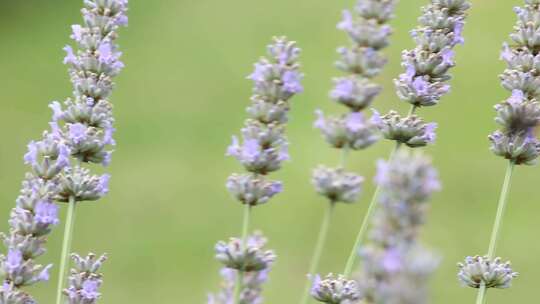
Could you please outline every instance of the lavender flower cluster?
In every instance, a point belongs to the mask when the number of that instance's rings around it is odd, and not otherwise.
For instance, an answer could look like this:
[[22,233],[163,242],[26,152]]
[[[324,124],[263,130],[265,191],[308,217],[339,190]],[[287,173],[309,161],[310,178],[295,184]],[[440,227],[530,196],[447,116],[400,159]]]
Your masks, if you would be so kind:
[[221,289],[216,295],[209,295],[208,304],[226,304],[233,303],[233,294],[237,280],[238,273],[238,269],[246,270],[241,280],[242,288],[239,300],[241,304],[250,304],[261,303],[262,299],[262,285],[267,282],[270,269],[276,257],[273,251],[270,250],[262,251],[267,242],[260,232],[257,232],[248,238],[246,249],[242,248],[241,240],[237,239],[232,239],[230,243],[219,242],[216,247],[216,258],[226,266],[220,272],[222,278]]
[[[247,110],[249,116],[242,131],[242,141],[235,136],[227,151],[227,155],[235,157],[248,173],[231,175],[226,184],[228,191],[246,208],[247,213],[244,217],[244,233],[248,233],[249,212],[252,207],[266,203],[274,196],[282,191],[282,182],[267,179],[265,175],[280,169],[283,162],[289,159],[288,144],[285,134],[285,125],[288,120],[287,116],[290,106],[289,101],[294,95],[302,92],[303,88],[300,82],[303,76],[299,71],[298,61],[300,50],[295,43],[283,37],[274,39],[273,43],[268,46],[268,58],[262,58],[256,63],[254,72],[248,77],[254,84],[252,101]],[[237,300],[241,303],[259,303],[262,285],[266,281],[270,268],[276,257],[273,251],[263,249],[267,241],[259,232],[249,236],[245,235],[241,238],[231,238],[229,242],[219,241],[215,248],[216,259],[224,265],[222,272],[223,281],[221,291],[214,295],[209,295],[208,304],[229,304]],[[235,290],[240,290],[239,295],[235,294]]]
[[414,304],[427,303],[427,280],[438,264],[438,257],[418,243],[418,235],[425,218],[429,206],[428,202],[433,193],[440,189],[440,183],[438,179],[436,170],[432,167],[430,160],[421,154],[403,151],[399,151],[389,162],[379,161],[376,181],[381,189],[379,208],[373,218],[371,231],[369,235],[370,242],[362,248],[360,254],[363,260],[363,266],[358,280],[359,289],[365,303],[387,303]]
[[[88,169],[82,167],[80,163],[99,163],[109,165],[111,153],[107,147],[115,144],[112,138],[113,128],[112,105],[107,101],[113,86],[112,78],[117,75],[123,66],[119,59],[120,55],[114,42],[117,36],[116,29],[127,24],[127,0],[85,0],[82,12],[85,25],[74,25],[72,37],[80,47],[76,54],[70,46],[65,48],[67,55],[63,62],[70,65],[70,75],[74,90],[74,99],[67,99],[64,110],[58,101],[50,104],[53,114],[50,130],[45,131],[40,140],[30,142],[23,161],[32,169],[26,175],[20,194],[16,201],[16,207],[12,209],[9,222],[10,226],[9,235],[0,235],[7,249],[7,256],[0,255],[0,275],[3,279],[3,284],[0,290],[0,303],[35,303],[30,295],[21,290],[22,287],[32,285],[40,281],[48,280],[50,265],[43,267],[34,261],[46,252],[45,245],[52,228],[59,223],[57,202],[74,202],[96,200],[107,194],[109,175],[92,175]],[[73,165],[71,159],[76,159],[80,165]]]
[[465,22],[466,12],[470,7],[470,3],[466,0],[432,0],[430,4],[423,8],[423,14],[419,19],[420,27],[410,32],[417,45],[413,50],[405,50],[402,54],[402,65],[407,71],[394,80],[398,97],[413,106],[408,116],[404,117],[393,111],[381,117],[377,123],[384,137],[413,148],[427,145],[434,142],[436,138],[435,130],[438,124],[432,123],[425,123],[421,118],[414,114],[416,108],[437,105],[442,97],[449,92],[450,86],[446,83],[451,77],[448,73],[451,67],[455,66],[453,49],[458,44],[464,44],[462,33]]
[[506,158],[518,165],[523,164],[530,165],[535,163],[540,153],[540,144],[533,131],[540,121],[540,105],[537,99],[540,94],[539,88],[540,84],[540,56],[539,52],[540,40],[538,17],[540,13],[540,2],[535,0],[527,0],[524,8],[518,7],[514,9],[518,17],[514,32],[510,36],[514,45],[504,44],[500,58],[507,63],[507,68],[500,77],[503,87],[512,93],[508,99],[495,106],[497,114],[496,121],[502,128],[489,136],[491,143],[491,149],[496,155]]
[[98,272],[102,265],[106,261],[107,257],[105,254],[98,258],[95,254],[90,253],[85,258],[74,253],[71,257],[75,266],[70,272],[69,283],[69,287],[64,290],[64,294],[68,297],[67,303],[72,304],[95,304],[101,296],[99,289],[102,284],[102,274]]
[[376,122],[377,115],[368,120],[361,111],[369,107],[382,90],[381,86],[371,80],[379,74],[387,62],[380,52],[389,44],[389,38],[393,30],[386,23],[392,19],[396,0],[369,0],[367,1],[358,1],[353,11],[345,10],[343,14],[343,19],[338,25],[338,29],[347,33],[352,43],[351,47],[341,47],[337,50],[341,58],[336,64],[337,68],[348,74],[347,76],[334,78],[334,88],[329,95],[332,100],[349,108],[350,113],[337,117],[326,117],[321,110],[316,111],[318,118],[314,126],[319,129],[328,143],[335,148],[359,150],[367,148],[378,141],[379,137]]

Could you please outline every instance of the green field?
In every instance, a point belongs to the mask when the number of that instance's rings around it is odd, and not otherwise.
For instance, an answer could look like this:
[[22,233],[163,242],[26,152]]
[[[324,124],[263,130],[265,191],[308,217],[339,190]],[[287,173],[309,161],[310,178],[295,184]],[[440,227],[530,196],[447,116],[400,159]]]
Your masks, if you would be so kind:
[[[104,270],[106,276],[102,303],[206,303],[206,293],[217,289],[219,264],[213,259],[215,242],[240,233],[242,207],[229,196],[224,186],[226,176],[241,169],[234,159],[223,157],[231,135],[239,132],[251,91],[251,83],[245,78],[273,35],[286,35],[301,45],[305,93],[294,99],[289,130],[292,161],[274,177],[284,180],[285,192],[270,203],[254,210],[253,226],[265,232],[279,256],[265,292],[266,303],[297,303],[325,204],[325,200],[316,195],[310,183],[311,170],[319,163],[333,165],[338,162],[339,152],[330,148],[312,127],[314,109],[321,108],[328,112],[345,111],[327,98],[332,78],[341,74],[333,67],[337,46],[348,43],[345,35],[335,28],[341,9],[352,6],[353,1],[306,0],[249,1],[187,0],[132,1],[130,5],[130,27],[121,31],[120,44],[127,67],[118,78],[112,101],[115,107],[118,146],[109,171],[113,176],[110,195],[100,202],[83,204],[78,210],[73,249],[79,252],[108,252],[111,258]],[[439,106],[419,110],[420,115],[439,123],[437,144],[427,149],[441,173],[444,189],[434,197],[428,224],[423,233],[423,241],[445,257],[433,281],[432,302],[440,304],[474,303],[475,291],[460,286],[456,278],[456,263],[466,256],[485,253],[506,162],[489,153],[487,135],[496,128],[492,106],[509,95],[499,84],[498,75],[505,67],[498,59],[502,42],[507,40],[515,20],[512,7],[524,2],[516,0],[474,0],[465,32],[466,44],[457,48],[457,67],[453,70],[452,91]],[[27,142],[39,136],[50,118],[48,102],[68,98],[71,90],[66,69],[62,62],[71,24],[79,22],[81,1],[53,0],[29,0],[25,1],[0,1],[0,115],[0,216],[0,231],[6,231],[9,211],[14,204],[26,168],[21,161]],[[515,270],[521,272],[512,289],[490,292],[489,304],[521,303],[534,298],[540,273],[540,243],[536,239],[540,224],[540,168],[520,167],[515,173],[498,254],[513,261]],[[339,206],[322,263],[322,272],[341,270],[373,189],[372,179],[376,160],[388,154],[392,143],[381,142],[368,150],[351,154],[348,168],[364,175],[368,181],[360,202],[351,206]],[[392,79],[401,73],[400,54],[402,49],[413,47],[409,34],[426,0],[401,0],[397,8],[392,45],[385,51],[391,61],[379,79],[386,89],[373,106],[383,112],[393,108],[404,113],[408,107],[395,96]],[[62,232],[59,226],[53,233],[43,263],[55,262],[52,281],[30,290],[41,303],[53,303]]]

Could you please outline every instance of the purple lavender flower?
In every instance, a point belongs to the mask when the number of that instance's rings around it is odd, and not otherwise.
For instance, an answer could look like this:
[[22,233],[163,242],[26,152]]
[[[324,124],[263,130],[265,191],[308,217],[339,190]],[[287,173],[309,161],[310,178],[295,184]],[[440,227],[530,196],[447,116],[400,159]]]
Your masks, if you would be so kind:
[[244,247],[241,240],[236,238],[231,238],[228,243],[223,241],[218,242],[215,247],[216,255],[216,259],[222,263],[228,268],[248,272],[258,272],[267,269],[274,262],[276,257],[273,251],[263,249],[267,242],[260,232],[256,232],[255,234],[249,237]]
[[474,288],[479,288],[483,285],[487,288],[494,288],[505,289],[511,287],[512,280],[518,276],[518,273],[512,270],[510,262],[502,262],[501,258],[490,259],[488,256],[484,257],[477,256],[473,257],[468,257],[465,259],[465,263],[458,263],[459,270],[458,277],[462,284]]
[[393,159],[387,162],[379,161],[376,181],[381,188],[380,205],[373,219],[370,235],[370,242],[361,249],[360,256],[364,261],[359,280],[360,290],[368,303],[403,303],[407,304],[424,303],[426,299],[427,280],[438,264],[438,258],[418,243],[418,233],[425,220],[426,204],[432,193],[440,189],[440,184],[437,178],[437,174],[428,160],[420,154],[413,154],[409,152],[399,151]]
[[224,277],[223,289],[217,294],[209,296],[208,303],[213,304],[249,303],[258,304],[261,300],[262,284],[266,281],[268,270],[275,258],[273,251],[262,249],[266,242],[262,235],[256,234],[248,238],[250,212],[252,207],[266,203],[284,189],[281,182],[268,180],[263,176],[281,168],[282,163],[290,158],[288,151],[288,143],[285,133],[285,126],[290,105],[290,98],[303,91],[301,81],[303,77],[299,70],[298,58],[301,52],[296,43],[283,38],[276,38],[267,48],[269,58],[262,58],[255,65],[254,72],[247,77],[254,82],[252,101],[246,110],[250,117],[245,122],[245,126],[241,129],[242,140],[233,135],[232,143],[227,149],[227,155],[236,158],[249,173],[245,174],[233,174],[227,179],[226,187],[233,196],[244,205],[243,235],[241,239],[231,238],[229,242],[219,242],[216,246],[216,259],[230,269],[221,272]]
[[317,113],[318,118],[314,124],[314,127],[319,129],[328,143],[335,148],[342,148],[346,147],[355,150],[365,149],[378,141],[379,137],[377,124],[378,118],[375,114],[371,119],[366,120],[361,112],[353,112],[347,115],[340,117],[325,117],[321,110],[315,112]]
[[339,202],[348,203],[352,203],[356,202],[360,194],[364,178],[354,173],[344,171],[343,169],[333,169],[322,166],[319,166],[314,170],[312,180],[314,186],[318,193],[328,198],[333,203]]
[[78,166],[66,168],[58,178],[58,192],[54,198],[56,201],[63,202],[68,202],[72,199],[77,202],[84,201],[95,201],[105,196],[109,192],[108,185],[110,178],[109,174],[106,174],[100,176],[91,174],[90,170]]
[[356,303],[360,298],[357,283],[353,280],[349,280],[342,276],[334,276],[333,274],[329,274],[322,280],[319,275],[316,275],[312,283],[311,294],[316,301],[331,304],[351,304]]
[[254,81],[254,86],[253,90],[254,94],[253,99],[258,100],[262,100],[271,103],[276,103],[279,101],[287,101],[294,95],[303,91],[303,88],[300,82],[303,76],[298,70],[299,66],[297,62],[300,50],[296,46],[294,42],[287,41],[285,37],[274,39],[274,43],[268,47],[268,52],[269,58],[263,58],[255,64],[255,70],[248,78]]
[[540,58],[537,51],[539,45],[538,40],[536,16],[539,10],[537,6],[530,3],[523,8],[517,7],[514,10],[519,18],[514,31],[510,36],[513,41],[514,45],[504,44],[501,57],[507,64],[507,68],[501,76],[501,82],[503,87],[512,93],[511,97],[495,106],[497,114],[495,121],[503,128],[489,136],[491,143],[491,150],[497,155],[508,159],[515,164],[525,164],[530,165],[536,163],[536,158],[540,155],[539,150],[540,145],[533,132],[540,122],[540,105],[537,100],[540,95],[540,79],[537,75],[540,68]]
[[453,49],[455,45],[465,43],[462,34],[466,12],[471,5],[466,1],[448,1],[432,0],[432,3],[423,9],[424,14],[419,18],[421,26],[417,29],[412,31],[412,35],[417,44],[416,48],[412,50],[407,50],[403,52],[402,58],[406,73],[395,79],[396,90],[399,98],[417,107],[424,106],[432,106],[438,104],[441,98],[450,91],[450,86],[444,83],[451,78],[448,74],[449,69],[455,65],[453,58],[454,54]]
[[103,283],[102,279],[102,275],[99,271],[102,265],[107,259],[106,254],[98,258],[95,254],[90,253],[86,257],[82,257],[76,254],[71,255],[75,265],[71,272],[69,279],[69,286],[62,292],[67,296],[69,304],[95,304],[100,299],[101,295],[99,289]]
[[10,251],[9,249],[5,262],[5,268],[8,273],[13,273],[19,271],[20,267],[21,268],[23,261],[22,251],[15,249],[11,249]]
[[434,123],[426,123],[419,117],[415,115],[411,115],[403,118],[395,111],[390,111],[389,113],[380,118],[378,125],[381,132],[386,139],[393,140],[406,145],[412,148],[425,146],[434,142],[436,138],[435,130],[438,124]]
[[303,92],[303,87],[301,84],[302,75],[300,74],[296,71],[286,71],[283,75],[282,82],[283,80],[283,87],[286,92],[293,94],[297,94]]
[[[261,304],[263,300],[261,295],[263,284],[267,282],[270,269],[264,269],[266,270],[255,272],[248,272],[244,273],[242,282],[243,288],[240,294],[240,299],[241,303]],[[217,294],[210,294],[208,297],[208,304],[229,304],[233,301],[232,297],[235,283],[237,278],[238,272],[237,270],[227,268],[223,268],[220,273],[222,278],[221,289]]]
[[58,216],[58,206],[50,202],[41,201],[36,204],[35,213],[35,219],[37,223],[48,225],[55,225],[59,223]]
[[243,204],[254,206],[266,203],[274,196],[282,192],[283,186],[281,182],[277,181],[269,181],[260,176],[256,176],[249,174],[240,175],[238,174],[233,174],[228,179],[226,186],[230,193]]

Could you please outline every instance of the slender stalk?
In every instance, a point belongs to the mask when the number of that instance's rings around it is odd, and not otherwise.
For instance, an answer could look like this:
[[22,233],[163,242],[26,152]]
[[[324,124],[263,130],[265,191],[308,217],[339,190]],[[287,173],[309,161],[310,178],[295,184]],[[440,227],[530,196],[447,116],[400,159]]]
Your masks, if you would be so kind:
[[[245,250],[246,246],[248,233],[249,229],[251,205],[246,204],[244,208],[243,220],[242,231],[241,241],[243,250]],[[240,297],[243,285],[244,274],[244,270],[238,270],[233,297],[233,304],[240,304]]]
[[[494,258],[502,225],[502,221],[505,211],[507,207],[508,197],[511,181],[513,171],[515,164],[511,160],[508,164],[505,176],[504,181],[499,199],[497,211],[495,221],[493,227],[489,245],[488,254],[487,254],[490,259]],[[479,290],[476,302],[478,304],[483,304],[485,301],[485,297],[487,290],[484,284]]]
[[[351,275],[358,253],[358,249],[364,238],[367,231],[368,225],[371,218],[376,208],[374,207],[376,206],[380,190],[381,190],[380,186],[378,185],[375,190],[371,200],[368,207],[367,211],[363,219],[350,254],[347,261],[343,274],[345,277],[349,277]],[[396,152],[400,149],[401,143],[397,142],[395,146],[390,155],[389,160],[391,160]]]
[[416,105],[412,105],[408,113],[408,116],[410,116],[414,115],[417,108],[417,106]]
[[342,150],[340,160],[340,165],[339,163],[340,168],[345,169],[346,165],[347,158],[349,153],[349,148],[350,147],[346,146],[342,148]]
[[315,273],[317,271],[324,246],[325,245],[328,233],[335,204],[334,202],[330,202],[325,212],[321,225],[314,253],[310,264],[308,276],[305,286],[304,292],[300,303],[304,304],[308,302],[309,297],[309,293],[311,286],[311,278]]
[[63,241],[60,264],[59,276],[57,288],[57,297],[56,304],[62,304],[64,284],[66,281],[68,270],[67,264],[68,266],[69,255],[71,250],[72,238],[74,229],[74,225],[76,212],[76,202],[73,196],[69,198],[68,208],[65,226],[64,232]]

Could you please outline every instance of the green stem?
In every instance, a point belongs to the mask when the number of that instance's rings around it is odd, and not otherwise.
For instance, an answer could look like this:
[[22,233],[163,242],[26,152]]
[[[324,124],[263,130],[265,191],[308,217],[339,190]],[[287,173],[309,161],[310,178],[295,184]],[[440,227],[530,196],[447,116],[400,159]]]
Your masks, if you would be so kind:
[[69,256],[71,249],[72,239],[74,227],[75,218],[76,210],[76,203],[75,198],[71,196],[68,203],[68,208],[65,226],[63,240],[61,256],[59,274],[58,284],[57,289],[57,297],[56,304],[60,304],[62,303],[64,284],[66,281],[67,274],[68,272]]
[[346,146],[342,148],[341,156],[340,161],[340,168],[345,169],[346,165],[347,158],[349,153],[349,148],[350,147]]
[[410,116],[414,115],[417,108],[417,106],[413,105],[412,105],[409,111],[408,116]]
[[312,281],[312,277],[315,273],[317,271],[324,246],[326,242],[327,237],[330,225],[335,203],[334,202],[330,202],[325,212],[321,225],[313,256],[310,264],[308,276],[305,286],[304,292],[300,303],[304,304],[308,302]]
[[[488,254],[487,254],[489,259],[493,259],[496,251],[502,225],[502,220],[507,206],[509,189],[510,189],[511,180],[514,167],[515,166],[513,161],[510,161],[507,167],[506,173],[499,200],[497,210],[495,221],[493,227],[489,245]],[[483,284],[479,290],[476,303],[480,304],[484,303],[485,299],[485,295],[487,291]]]
[[[358,254],[358,250],[364,238],[368,228],[369,222],[376,208],[378,197],[381,189],[378,184],[370,202],[366,213],[363,219],[350,254],[347,261],[343,274],[345,277],[349,277],[351,274]],[[389,160],[392,160],[395,153],[400,149],[401,143],[397,142],[395,146],[390,155]]]
[[[244,208],[243,220],[242,231],[241,241],[242,245],[242,249],[245,250],[246,248],[247,238],[249,229],[251,205],[246,204]],[[233,297],[233,304],[240,304],[240,297],[243,285],[244,274],[244,270],[238,270]]]

